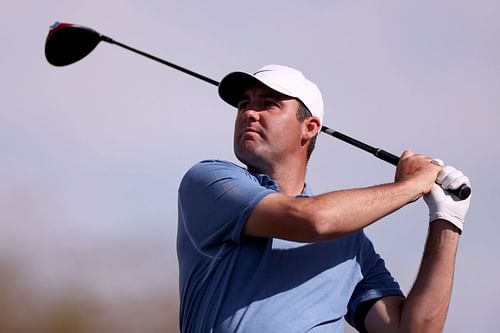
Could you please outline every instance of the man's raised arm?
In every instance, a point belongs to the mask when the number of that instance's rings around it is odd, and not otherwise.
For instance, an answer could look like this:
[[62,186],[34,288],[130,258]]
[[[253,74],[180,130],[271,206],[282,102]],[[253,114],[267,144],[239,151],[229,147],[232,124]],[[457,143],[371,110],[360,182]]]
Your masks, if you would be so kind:
[[[470,198],[461,201],[457,198],[447,193],[438,185],[433,185],[432,191],[424,197],[429,209],[430,222],[429,231],[419,272],[416,280],[406,300],[400,297],[387,297],[376,302],[369,311],[365,319],[365,327],[369,333],[416,332],[434,333],[442,331],[447,314],[451,296],[456,255],[459,238],[463,228],[464,219],[470,204]],[[462,184],[470,185],[468,178],[464,176],[462,172],[452,167],[446,166],[439,174],[437,180],[444,188],[453,189],[457,188]]]

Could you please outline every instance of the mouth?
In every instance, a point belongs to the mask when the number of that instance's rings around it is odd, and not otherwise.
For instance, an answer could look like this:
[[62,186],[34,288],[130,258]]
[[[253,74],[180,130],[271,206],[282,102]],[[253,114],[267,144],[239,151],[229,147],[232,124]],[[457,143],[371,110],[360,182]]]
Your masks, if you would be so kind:
[[259,131],[253,128],[248,127],[244,129],[243,132],[244,133],[251,132],[255,133],[259,133]]
[[254,128],[248,127],[241,132],[240,136],[243,138],[252,138],[256,136],[262,136],[261,132]]

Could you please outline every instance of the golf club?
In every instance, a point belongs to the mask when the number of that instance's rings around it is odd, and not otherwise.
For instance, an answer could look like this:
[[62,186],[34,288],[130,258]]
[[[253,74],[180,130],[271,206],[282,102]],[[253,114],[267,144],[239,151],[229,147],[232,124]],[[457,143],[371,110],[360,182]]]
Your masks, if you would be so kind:
[[[84,26],[68,23],[62,23],[56,22],[50,28],[45,45],[45,56],[49,63],[55,66],[64,66],[69,65],[80,60],[92,52],[101,41],[117,45],[128,50],[154,60],[170,67],[202,80],[213,85],[218,86],[219,82],[185,68],[159,58],[116,41],[111,38],[101,34],[94,30]],[[326,126],[322,126],[321,131],[338,139],[370,153],[378,158],[396,166],[399,161],[399,157],[379,148],[376,148],[332,129]],[[464,184],[459,189],[447,191],[464,200],[471,194],[471,188]]]

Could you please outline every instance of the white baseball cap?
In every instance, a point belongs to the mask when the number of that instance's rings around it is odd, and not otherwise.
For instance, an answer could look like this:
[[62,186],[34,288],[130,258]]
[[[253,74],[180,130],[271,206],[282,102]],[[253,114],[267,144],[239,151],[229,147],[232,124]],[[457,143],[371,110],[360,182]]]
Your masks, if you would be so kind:
[[267,65],[252,74],[241,72],[234,72],[230,73],[223,78],[218,87],[219,96],[226,102],[232,106],[237,107],[243,93],[250,85],[259,82],[276,91],[285,95],[299,99],[308,109],[312,115],[318,117],[322,124],[324,109],[322,94],[316,84],[306,78],[300,71],[290,67],[281,65]]

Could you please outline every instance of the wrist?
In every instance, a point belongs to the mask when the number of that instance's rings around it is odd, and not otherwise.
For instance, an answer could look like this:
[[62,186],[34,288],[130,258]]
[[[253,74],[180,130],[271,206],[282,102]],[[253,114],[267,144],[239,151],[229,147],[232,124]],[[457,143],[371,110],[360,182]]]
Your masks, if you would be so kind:
[[404,179],[406,180],[401,180],[396,182],[395,184],[401,188],[403,190],[401,192],[408,198],[407,203],[415,201],[420,198],[424,194],[420,186],[419,187],[419,183],[412,179]]
[[429,226],[429,230],[431,234],[442,234],[447,236],[446,238],[454,239],[458,239],[462,233],[462,231],[460,228],[446,220],[442,219],[439,219],[432,221],[430,225]]
[[445,223],[445,224],[453,227],[453,228],[458,230],[459,234],[461,234],[463,230],[464,226],[463,219],[459,216],[455,214],[453,214],[453,212],[443,210],[439,211],[436,211],[430,210],[429,215],[429,221],[431,225],[439,221],[439,223],[437,224]]

